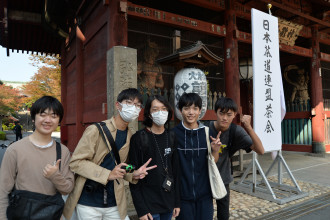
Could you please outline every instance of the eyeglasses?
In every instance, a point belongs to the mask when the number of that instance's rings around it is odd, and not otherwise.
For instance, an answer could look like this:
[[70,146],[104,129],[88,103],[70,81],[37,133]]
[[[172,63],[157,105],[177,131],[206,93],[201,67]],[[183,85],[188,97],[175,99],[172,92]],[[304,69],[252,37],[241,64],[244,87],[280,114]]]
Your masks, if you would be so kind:
[[144,107],[143,106],[141,103],[135,103],[131,100],[125,100],[121,103],[126,104],[131,106],[134,105],[140,110]]

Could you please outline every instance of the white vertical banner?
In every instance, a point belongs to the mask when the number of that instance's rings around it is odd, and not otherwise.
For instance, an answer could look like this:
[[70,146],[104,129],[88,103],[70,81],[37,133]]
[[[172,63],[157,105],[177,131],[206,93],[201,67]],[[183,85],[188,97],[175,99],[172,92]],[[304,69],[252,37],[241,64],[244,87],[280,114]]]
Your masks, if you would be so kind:
[[253,65],[253,115],[254,129],[264,145],[265,152],[280,150],[282,145],[281,128],[281,108],[280,93],[282,81],[279,59],[279,48],[278,25],[278,18],[252,8],[251,12],[252,20],[252,43]]

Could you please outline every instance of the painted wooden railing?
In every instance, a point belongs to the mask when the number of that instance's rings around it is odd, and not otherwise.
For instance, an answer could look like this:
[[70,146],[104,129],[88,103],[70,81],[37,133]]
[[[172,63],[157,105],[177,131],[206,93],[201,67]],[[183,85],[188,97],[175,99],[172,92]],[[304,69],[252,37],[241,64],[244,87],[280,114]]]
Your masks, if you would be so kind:
[[312,143],[312,134],[311,119],[302,118],[304,119],[298,118],[300,119],[284,119],[282,123],[282,143],[285,144],[294,144],[311,145]]
[[312,145],[312,130],[310,114],[310,101],[308,100],[307,102],[303,101],[301,102],[297,101],[291,102],[287,102],[286,105],[287,113],[285,118],[282,122],[282,144],[307,145]]

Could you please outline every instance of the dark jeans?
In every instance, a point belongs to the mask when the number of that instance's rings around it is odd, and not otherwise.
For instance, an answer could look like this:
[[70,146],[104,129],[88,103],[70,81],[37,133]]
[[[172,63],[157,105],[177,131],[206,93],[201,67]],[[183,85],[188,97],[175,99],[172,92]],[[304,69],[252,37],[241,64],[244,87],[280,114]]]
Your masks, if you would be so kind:
[[168,212],[170,213],[157,214],[153,214],[152,216],[154,220],[171,220],[172,218],[172,213],[174,212]]
[[230,193],[229,184],[226,184],[225,187],[227,191],[227,195],[223,198],[219,200],[216,200],[217,204],[217,216],[218,220],[228,220],[229,218],[229,211],[230,197]]
[[18,141],[18,139],[22,139],[22,133],[18,133],[20,134],[16,134],[16,141]]
[[213,215],[214,211],[213,206],[213,198],[211,196],[203,199],[199,199],[198,201],[187,201],[181,200],[181,204],[180,213],[176,220],[213,220]]

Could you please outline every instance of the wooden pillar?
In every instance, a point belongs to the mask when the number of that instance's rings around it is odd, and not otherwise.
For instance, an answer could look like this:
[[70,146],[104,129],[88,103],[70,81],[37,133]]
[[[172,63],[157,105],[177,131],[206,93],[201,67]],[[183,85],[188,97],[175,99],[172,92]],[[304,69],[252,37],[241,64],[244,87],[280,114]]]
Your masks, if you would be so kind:
[[60,61],[61,65],[61,102],[63,106],[64,110],[64,116],[61,122],[61,143],[67,145],[68,141],[67,119],[66,121],[67,114],[67,75],[66,60],[66,56],[65,43],[62,44],[61,53],[61,57]]
[[127,29],[127,0],[113,0],[109,2],[109,8],[108,29],[108,50],[109,50],[114,46],[128,46]]
[[180,48],[181,48],[181,31],[177,30],[176,29],[173,33],[173,39],[172,37],[173,46],[172,51],[173,53]]
[[236,16],[234,8],[235,0],[226,0],[225,4],[226,6],[225,16],[226,32],[226,36],[224,41],[225,75],[225,86],[226,96],[233,99],[237,104],[239,108],[239,113],[241,113],[240,94],[239,70],[238,55],[238,44],[236,36],[237,29],[236,24]]
[[324,119],[323,96],[321,73],[320,68],[320,57],[319,38],[318,25],[314,25],[312,28],[312,47],[311,70],[311,93],[312,115],[312,147],[313,153],[325,153],[325,148]]
[[75,147],[78,143],[78,142],[82,135],[84,130],[83,121],[83,117],[84,107],[83,102],[84,104],[84,57],[83,55],[84,51],[83,47],[83,43],[76,35],[76,40],[75,38],[76,44],[76,100],[75,98],[76,104],[76,109],[75,107],[76,113],[76,128],[75,126],[76,134],[76,139],[74,143]]

